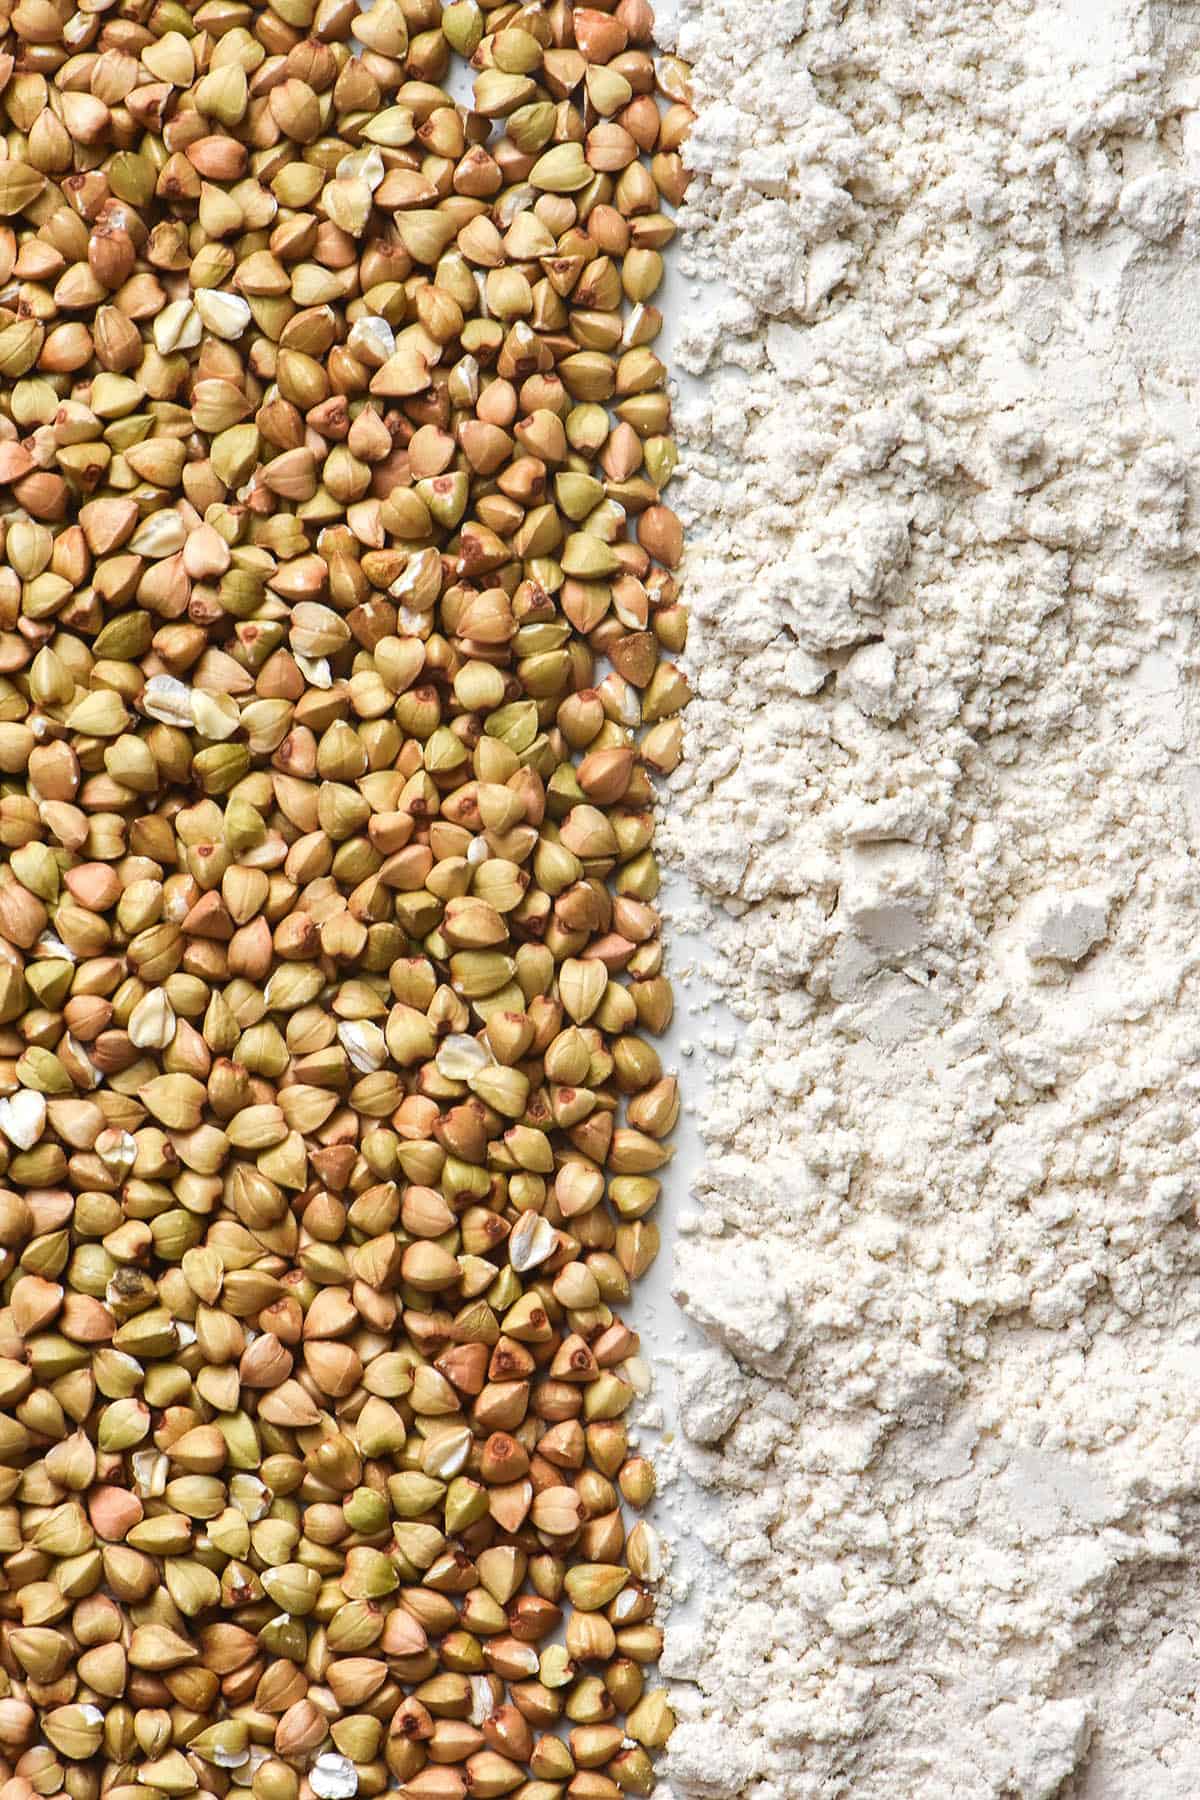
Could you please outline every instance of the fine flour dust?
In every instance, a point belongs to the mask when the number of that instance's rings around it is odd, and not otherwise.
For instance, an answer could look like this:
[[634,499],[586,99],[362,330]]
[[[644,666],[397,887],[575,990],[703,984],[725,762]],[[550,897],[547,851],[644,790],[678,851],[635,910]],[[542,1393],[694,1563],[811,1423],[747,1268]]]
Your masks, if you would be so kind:
[[667,1767],[675,1794],[762,1800],[1194,1800],[1200,1781],[1200,725],[1195,704],[1200,541],[1200,7],[1185,0],[670,0],[659,30],[694,65],[697,108],[682,271],[693,298],[671,356],[690,376],[679,406],[696,699],[664,826],[731,1030],[695,1027],[712,1088],[700,1125],[707,1147],[676,1256],[675,1293],[709,1343],[680,1364],[677,1472],[714,1502],[705,1534],[724,1567],[670,1628],[666,1660],[681,1717]]

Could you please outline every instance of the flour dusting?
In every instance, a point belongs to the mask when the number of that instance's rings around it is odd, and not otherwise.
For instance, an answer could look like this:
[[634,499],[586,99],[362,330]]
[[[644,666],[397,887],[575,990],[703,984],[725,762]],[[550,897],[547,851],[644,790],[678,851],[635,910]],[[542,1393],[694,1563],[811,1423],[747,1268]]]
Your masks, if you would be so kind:
[[681,0],[660,9],[659,32],[695,65],[697,114],[682,266],[695,298],[671,354],[695,378],[680,399],[695,701],[665,826],[717,1005],[690,1023],[711,1087],[700,1125],[707,1149],[677,1249],[674,1290],[707,1342],[678,1367],[679,1441],[663,1470],[711,1494],[702,1535],[720,1560],[670,1626],[665,1660],[681,1717],[667,1767],[676,1794],[760,1800],[1195,1800],[1200,1679],[1200,981],[1200,720],[1196,712],[1200,306],[1200,7],[1152,0]]

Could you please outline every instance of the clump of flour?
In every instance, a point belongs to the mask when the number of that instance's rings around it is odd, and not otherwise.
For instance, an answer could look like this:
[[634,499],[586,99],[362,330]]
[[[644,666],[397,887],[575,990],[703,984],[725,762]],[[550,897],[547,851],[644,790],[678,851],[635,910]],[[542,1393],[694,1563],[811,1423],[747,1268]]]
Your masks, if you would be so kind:
[[1130,1800],[1193,1800],[1200,1658],[1199,1121],[1200,727],[1191,698],[1197,640],[1196,391],[1200,376],[1200,14],[1148,0],[676,0],[659,21],[694,67],[698,109],[683,268],[696,293],[670,355],[697,379],[680,397],[696,703],[663,829],[709,953],[702,974],[722,1005],[688,1022],[710,1078],[700,1120],[707,1150],[677,1254],[674,1291],[710,1346],[681,1360],[675,1473],[715,1499],[703,1537],[723,1566],[670,1626],[665,1661],[682,1719],[667,1764],[673,1791],[718,1800]]

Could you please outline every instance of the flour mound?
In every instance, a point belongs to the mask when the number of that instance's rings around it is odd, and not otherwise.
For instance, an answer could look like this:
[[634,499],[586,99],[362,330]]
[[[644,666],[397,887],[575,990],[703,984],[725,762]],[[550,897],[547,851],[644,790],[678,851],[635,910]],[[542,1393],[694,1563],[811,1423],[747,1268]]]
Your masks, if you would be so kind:
[[712,1501],[673,1565],[690,1579],[663,1656],[681,1721],[667,1760],[671,1790],[706,1800],[1194,1800],[1200,1655],[1200,1238],[1197,1233],[1200,724],[1195,707],[1200,349],[1200,11],[1136,0],[674,0],[659,23],[694,66],[698,109],[682,266],[695,290],[669,356],[692,376],[679,401],[695,700],[663,832],[690,899],[677,922],[704,940],[708,1006],[688,1020],[705,1153],[677,1254],[673,1290],[710,1349],[688,1352],[677,1368],[679,1436],[663,1457],[666,1484]]

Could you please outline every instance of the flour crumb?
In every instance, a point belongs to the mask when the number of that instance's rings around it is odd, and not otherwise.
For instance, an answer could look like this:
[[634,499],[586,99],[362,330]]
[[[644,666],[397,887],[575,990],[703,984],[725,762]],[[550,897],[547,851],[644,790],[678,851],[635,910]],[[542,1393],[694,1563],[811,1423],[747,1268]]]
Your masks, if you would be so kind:
[[1120,214],[1127,225],[1152,242],[1158,243],[1170,237],[1183,223],[1187,207],[1188,190],[1185,182],[1171,170],[1160,169],[1129,181],[1122,189],[1119,204]]
[[1087,889],[1072,893],[1052,891],[1038,895],[1031,910],[1028,955],[1035,960],[1047,959],[1077,963],[1106,935],[1108,928],[1108,905],[1104,896]]
[[676,1365],[676,1407],[682,1428],[692,1442],[706,1447],[716,1444],[737,1420],[748,1400],[749,1384],[736,1358],[720,1347],[709,1348],[681,1356]]
[[885,642],[879,641],[855,650],[838,674],[838,686],[868,716],[887,719],[895,717],[897,712],[896,679],[897,670],[895,656]]
[[1004,1703],[994,1708],[985,1723],[996,1774],[1006,1790],[1025,1800],[1050,1800],[1061,1791],[1063,1781],[1077,1768],[1090,1740],[1089,1711],[1082,1701],[1048,1701],[1039,1705],[1026,1701],[1020,1704]]

